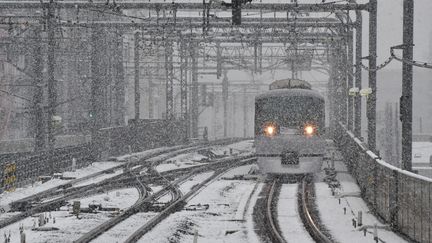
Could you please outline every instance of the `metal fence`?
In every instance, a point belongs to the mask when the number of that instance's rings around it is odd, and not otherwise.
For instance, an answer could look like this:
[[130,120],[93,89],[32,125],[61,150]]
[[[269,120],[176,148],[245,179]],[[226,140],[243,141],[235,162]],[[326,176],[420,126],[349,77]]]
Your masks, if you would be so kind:
[[15,177],[16,177],[15,185],[18,186],[29,183],[36,180],[37,177],[43,175],[50,175],[56,172],[62,172],[72,168],[72,158],[76,158],[76,168],[80,168],[85,166],[94,161],[94,154],[92,153],[90,144],[83,144],[78,146],[74,146],[55,149],[51,151],[45,151],[30,153],[9,154],[0,156],[0,188],[4,186],[4,169],[6,165],[12,163],[16,165]]
[[0,154],[0,191],[5,186],[5,182],[10,177],[5,174],[6,164],[15,164],[16,168],[14,175],[16,177],[15,186],[19,186],[33,182],[40,176],[47,175],[51,175],[57,172],[63,172],[72,168],[72,158],[76,158],[76,168],[80,168],[86,166],[94,161],[105,159],[109,156],[116,156],[129,153],[129,146],[133,152],[135,152],[158,147],[171,145],[180,144],[185,142],[185,123],[181,121],[153,120],[141,120],[137,122],[131,120],[128,126],[106,128],[99,130],[97,136],[93,141],[79,145],[60,148],[45,151],[5,154]]
[[417,175],[417,174],[402,170],[389,164],[382,160],[376,155],[367,149],[366,145],[357,138],[342,125],[338,124],[334,134],[336,142],[347,162],[348,167],[351,173],[356,179],[360,187],[362,196],[371,207],[375,213],[396,230],[404,235],[417,242],[426,243],[432,243],[432,179]]

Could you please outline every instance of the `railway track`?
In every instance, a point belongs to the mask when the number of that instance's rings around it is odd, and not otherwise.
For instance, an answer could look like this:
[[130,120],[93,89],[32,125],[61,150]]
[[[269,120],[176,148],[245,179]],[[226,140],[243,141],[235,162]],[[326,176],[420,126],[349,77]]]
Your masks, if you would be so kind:
[[[131,235],[125,242],[135,242],[156,225],[169,215],[184,206],[187,199],[189,198],[197,191],[216,176],[222,173],[226,170],[230,168],[255,161],[255,159],[250,155],[247,156],[242,156],[235,158],[228,158],[222,159],[198,168],[189,168],[189,172],[185,175],[182,176],[155,193],[145,198],[141,198],[131,207],[126,210],[116,217],[114,217],[93,229],[73,242],[80,243],[89,242],[131,216],[139,212],[167,193],[172,193],[173,197],[163,211]],[[197,174],[212,170],[216,171],[213,175],[184,195],[181,192],[177,186],[186,181],[193,176]],[[161,173],[161,176],[166,176],[169,172]],[[178,171],[173,172],[178,174]]]
[[276,212],[275,207],[277,203],[277,196],[279,193],[280,188],[280,184],[279,179],[274,179],[267,194],[265,202],[266,202],[266,206],[265,217],[266,223],[268,230],[268,235],[272,243],[286,243],[285,239],[283,237],[278,224],[275,213]]
[[[190,152],[207,147],[232,143],[234,141],[225,139],[202,145],[179,146],[165,150],[148,154],[136,162],[128,164],[133,166],[131,170],[122,172],[118,175],[105,179],[102,181],[79,187],[70,187],[73,185],[88,180],[92,179],[92,176],[96,176],[103,172],[103,171],[84,177],[62,185],[16,201],[11,204],[12,208],[24,211],[4,220],[0,221],[0,228],[8,226],[34,214],[54,210],[64,205],[69,200],[75,198],[99,193],[108,190],[123,188],[129,186],[137,187],[140,193],[146,196],[146,192],[142,190],[142,185],[136,185],[138,181],[141,181],[146,178],[151,179],[148,175],[138,176],[130,176],[134,173],[138,173],[146,167],[156,165],[168,159],[184,153]],[[107,170],[122,169],[129,165],[123,164]],[[173,174],[183,173],[182,169],[172,171]],[[41,203],[37,203],[44,199],[46,200],[53,197],[54,199]],[[170,176],[168,171],[165,176]]]
[[[76,179],[43,191],[21,199],[15,201],[10,204],[11,211],[25,211],[33,203],[49,197],[55,197],[62,194],[72,193],[75,191],[85,187],[90,188],[94,187],[94,184],[83,186],[75,186],[81,183],[91,180],[102,175],[115,172],[121,170],[123,170],[127,167],[136,167],[132,170],[137,171],[142,170],[142,166],[149,166],[148,160],[152,159],[159,156],[163,157],[158,160],[150,162],[153,163],[160,163],[160,162],[180,154],[212,146],[220,145],[224,145],[241,141],[245,139],[233,138],[235,139],[222,139],[213,141],[203,144],[196,144],[182,145],[166,148],[156,149],[152,152],[150,152],[138,160],[130,163],[126,163],[107,169]],[[120,173],[123,174],[114,177],[120,179],[124,173]],[[104,180],[105,182],[111,180],[111,178]]]
[[299,212],[301,212],[301,217],[306,228],[311,236],[316,242],[325,243],[333,243],[330,236],[325,233],[319,223],[318,216],[313,209],[313,184],[306,179],[304,179],[300,185],[301,191],[301,198],[298,200],[301,200],[301,203],[299,203]]
[[[263,188],[264,195],[262,200],[257,202],[254,214],[256,218],[254,222],[258,224],[261,231],[262,240],[265,242],[278,243],[290,243],[289,239],[284,238],[277,217],[277,208],[276,206],[279,200],[278,198],[282,184],[280,178],[276,178],[267,182],[267,183]],[[304,226],[314,241],[321,243],[333,243],[328,233],[324,233],[321,226],[318,222],[319,217],[313,209],[313,190],[312,183],[310,183],[308,179],[303,179],[297,187],[298,189],[297,198],[298,204],[297,204],[299,216]],[[259,212],[264,210],[264,213]]]

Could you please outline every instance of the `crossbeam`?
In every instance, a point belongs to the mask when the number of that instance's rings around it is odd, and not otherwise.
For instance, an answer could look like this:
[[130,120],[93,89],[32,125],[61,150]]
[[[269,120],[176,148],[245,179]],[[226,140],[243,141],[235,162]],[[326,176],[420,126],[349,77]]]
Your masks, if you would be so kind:
[[[369,10],[369,4],[353,4],[355,3],[339,4],[330,3],[326,4],[305,4],[285,3],[287,4],[279,3],[255,3],[249,4],[242,5],[242,11],[259,10],[269,10],[279,12],[294,11],[317,12],[349,11],[350,10]],[[165,2],[161,3],[149,2],[135,2],[121,1],[111,6],[120,9],[138,9],[161,10],[170,10],[174,9],[181,10],[202,10],[205,6],[201,3],[171,3]],[[0,4],[0,9],[24,9],[47,8],[51,4],[47,2],[40,3],[40,1],[30,0],[28,1],[22,1],[18,2],[14,1],[2,1]],[[55,7],[66,9],[91,8],[102,9],[110,7],[103,2],[66,1],[54,3]],[[229,10],[229,8],[221,4],[211,4],[211,9]]]

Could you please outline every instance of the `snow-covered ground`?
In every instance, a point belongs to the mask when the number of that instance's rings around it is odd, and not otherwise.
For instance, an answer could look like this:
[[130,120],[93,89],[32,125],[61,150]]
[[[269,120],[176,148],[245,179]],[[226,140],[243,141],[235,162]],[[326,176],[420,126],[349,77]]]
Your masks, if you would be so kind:
[[[44,183],[38,182],[33,183],[32,185],[28,185],[24,187],[18,188],[13,192],[5,192],[0,195],[0,207],[8,204],[12,202],[43,191],[49,189],[53,188],[60,185],[68,183],[70,180],[67,181],[59,179],[52,179]],[[95,162],[88,166],[83,168],[78,169],[73,172],[64,172],[63,176],[67,177],[80,178],[96,173],[100,171],[115,167],[122,164],[122,162],[115,162],[106,161],[102,162]],[[149,155],[167,150],[167,147],[161,147],[163,148],[158,148],[135,153],[120,156],[113,159],[120,161],[126,161],[130,158],[137,160]],[[79,183],[76,185],[81,186],[100,181],[114,176],[122,172],[118,170],[111,174],[104,174]],[[169,147],[174,148],[181,146]]]
[[300,217],[298,209],[298,201],[297,203],[298,195],[297,196],[298,188],[298,184],[283,184],[280,191],[279,200],[277,206],[277,216],[280,229],[284,238],[289,242],[296,242],[303,243],[314,242],[314,241],[309,234],[305,228]]
[[184,182],[179,185],[180,190],[183,194],[183,195],[189,192],[192,188],[205,180],[210,177],[214,174],[214,171],[208,171],[210,172],[206,172],[198,174],[192,177],[188,180]]
[[[184,168],[206,164],[206,162],[209,158],[203,155],[198,152],[190,152],[192,153],[182,154],[174,157],[157,166],[156,165],[156,170],[160,172],[181,168]],[[228,145],[213,146],[209,151],[218,156],[229,155],[231,151],[235,155],[241,154],[243,155],[252,153],[254,152],[253,145],[253,140],[247,140]]]
[[[247,203],[250,199],[255,200],[260,189],[256,190],[255,182],[251,181],[218,180],[201,190],[189,204],[193,204],[196,200],[213,201],[213,206],[203,215],[199,215],[195,220],[207,215],[214,217],[223,215],[218,225],[223,228],[228,223],[234,227],[240,227],[242,233],[230,233],[222,238],[230,239],[230,237],[241,238],[249,237],[254,239],[253,241],[258,242],[253,232],[253,225],[251,215],[254,203]],[[46,227],[54,227],[59,229],[48,231],[31,231],[37,221],[36,217],[27,218],[0,230],[0,236],[4,232],[11,232],[11,242],[19,242],[19,227],[23,226],[28,242],[71,242],[77,239],[86,232],[105,221],[112,216],[112,212],[84,213],[78,218],[70,214],[71,206],[64,207],[59,211],[44,214],[50,219]],[[104,207],[117,208],[123,209],[131,206],[138,198],[137,189],[132,188],[113,191],[85,198],[78,199],[84,208],[89,204],[100,204]],[[139,213],[121,223],[105,234],[97,238],[95,242],[113,242],[125,240],[128,236],[155,215],[154,211],[146,213]],[[22,188],[18,188],[15,192],[0,194],[0,205],[8,203],[68,182],[60,179],[53,179],[43,184],[39,183]],[[88,167],[71,172],[64,173],[65,176],[79,178],[120,165],[123,162],[97,162]],[[251,153],[253,141],[245,141],[226,146],[215,146],[211,151],[217,155],[229,154],[231,149],[232,154],[240,154]],[[184,155],[180,155],[168,161],[167,164],[178,164],[175,168],[188,166],[203,156],[196,153],[189,153]],[[210,176],[215,172],[204,172],[196,175],[180,185],[180,190],[186,194],[191,188]],[[175,220],[162,223],[160,227],[166,227],[173,223],[173,229],[179,230],[181,226],[189,216],[173,216]],[[223,177],[231,177],[249,172],[251,165],[238,167],[224,174]],[[121,169],[111,174],[106,174],[84,181],[80,185],[97,182],[120,173]],[[162,149],[158,149],[132,154],[133,159],[138,159],[144,156]],[[183,211],[178,213],[192,216],[196,213],[204,212]],[[116,161],[128,160],[131,155],[119,156]],[[3,219],[11,216],[15,213],[8,213],[0,215]],[[169,200],[170,194],[160,200]],[[223,234],[213,237],[218,240]],[[153,187],[154,191],[161,188]],[[212,229],[207,234],[213,234]],[[175,217],[179,217],[176,224]],[[254,191],[253,197],[249,195]],[[214,196],[208,199],[208,195]],[[221,212],[228,208],[227,212]],[[216,213],[210,213],[214,209]],[[201,227],[208,229],[205,225]],[[243,242],[250,242],[248,239]],[[218,189],[214,189],[215,185]]]
[[[373,227],[376,223],[378,227],[378,237],[384,242],[399,243],[406,242],[405,240],[393,232],[389,230],[384,229],[383,224],[379,222],[375,216],[370,211],[366,204],[360,196],[360,190],[352,176],[349,173],[345,165],[342,161],[335,161],[335,168],[337,172],[337,178],[341,184],[340,190],[337,191],[335,196],[332,196],[331,190],[325,182],[315,182],[316,194],[316,201],[322,222],[330,232],[336,241],[341,242],[349,242],[353,243],[362,242],[374,242],[373,237],[373,229],[368,227],[365,237],[364,232],[359,229],[361,227],[353,228],[353,218],[358,222],[358,212],[362,210],[363,218],[363,226]],[[344,214],[344,208],[346,208],[346,214]],[[323,166],[328,166],[325,162]],[[325,175],[321,174],[321,178]]]
[[[101,224],[110,218],[115,211],[107,211],[95,213],[82,213],[79,218],[71,214],[72,206],[65,206],[60,209],[60,211],[53,211],[45,214],[45,216],[49,218],[49,222],[43,227],[54,227],[58,229],[50,231],[36,231],[32,230],[37,223],[37,217],[30,217],[11,225],[0,230],[0,235],[3,236],[3,232],[8,234],[11,233],[11,243],[20,242],[19,233],[19,227],[23,226],[27,242],[37,243],[48,242],[72,242],[97,225]],[[82,208],[87,208],[89,204],[100,204],[104,208],[117,208],[121,210],[129,207],[135,203],[139,196],[137,190],[133,188],[124,189],[116,190],[101,194],[79,199]],[[76,200],[70,200],[70,204]]]
[[[245,242],[258,243],[259,241],[254,232],[252,217],[253,206],[261,189],[262,183],[255,187],[256,181],[247,181],[218,179],[207,186],[188,202],[186,208],[191,208],[199,204],[203,205],[208,204],[209,208],[206,210],[191,211],[185,210],[176,213],[170,216],[162,223],[158,225],[151,231],[144,236],[139,242],[192,242],[196,229],[198,236],[198,242]],[[240,175],[249,170],[251,165],[236,168],[229,172],[229,176]],[[224,174],[221,178],[228,176]],[[246,203],[250,199],[251,203]]]
[[[66,183],[69,181],[58,179],[52,179],[44,183],[36,182],[32,185],[28,185],[24,187],[18,188],[13,192],[5,192],[0,195],[0,206],[8,204],[12,202],[43,191]],[[88,166],[84,168],[78,169],[74,172],[64,172],[63,175],[69,177],[81,178],[98,172],[104,170],[114,167],[121,164],[120,162],[95,162]],[[111,173],[107,175],[112,175]]]

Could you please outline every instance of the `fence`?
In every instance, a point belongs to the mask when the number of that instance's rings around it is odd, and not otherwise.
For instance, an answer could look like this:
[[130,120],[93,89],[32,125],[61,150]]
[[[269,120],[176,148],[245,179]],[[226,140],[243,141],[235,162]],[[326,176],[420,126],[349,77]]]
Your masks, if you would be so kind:
[[387,163],[366,148],[366,146],[342,125],[338,124],[334,134],[336,142],[347,162],[348,167],[351,173],[356,179],[360,187],[362,196],[378,216],[388,223],[396,230],[407,236],[414,241],[424,243],[432,243],[432,194],[432,179],[427,178],[407,171],[402,170]]
[[138,122],[131,120],[128,126],[106,128],[99,130],[95,140],[81,145],[58,148],[51,151],[29,152],[22,153],[0,154],[0,189],[5,186],[5,175],[6,165],[12,163],[16,165],[15,178],[18,186],[32,182],[38,177],[42,175],[51,175],[56,172],[62,172],[70,168],[72,164],[72,158],[76,158],[76,168],[83,167],[96,160],[110,156],[115,156],[129,153],[129,146],[135,152],[158,147],[184,143],[186,138],[185,133],[185,123],[181,121],[151,120],[139,120]]
[[83,144],[78,146],[74,146],[55,149],[51,151],[45,151],[30,153],[9,154],[0,156],[0,173],[2,185],[3,187],[4,173],[6,164],[14,163],[16,166],[15,177],[16,175],[16,185],[27,184],[35,180],[38,176],[45,175],[49,175],[55,172],[62,172],[71,167],[73,158],[77,159],[76,167],[79,168],[85,166],[94,161],[94,154],[92,153],[90,144]]

